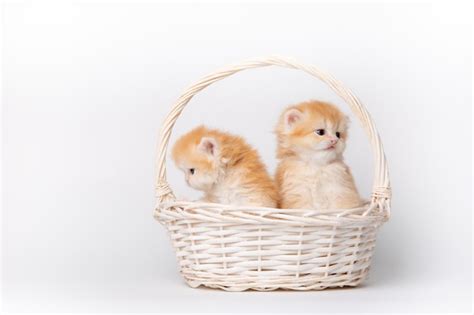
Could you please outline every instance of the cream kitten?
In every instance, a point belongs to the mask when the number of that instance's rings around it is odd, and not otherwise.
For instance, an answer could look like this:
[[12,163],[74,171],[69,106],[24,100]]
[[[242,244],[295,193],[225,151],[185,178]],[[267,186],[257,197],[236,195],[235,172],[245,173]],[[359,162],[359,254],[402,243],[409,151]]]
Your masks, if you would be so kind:
[[269,207],[277,207],[277,192],[273,181],[269,175],[257,152],[240,137],[219,131],[200,126],[181,137],[174,145],[172,155],[176,164],[185,174],[185,178],[188,185],[205,193],[203,201],[226,204],[241,205],[249,205]]
[[276,183],[279,190],[281,208],[333,209],[338,208],[352,208],[360,205],[361,201],[349,168],[343,161],[342,156],[347,138],[348,119],[339,109],[330,104],[317,101],[309,101],[287,108],[281,116],[276,129],[278,141],[277,156],[280,160],[276,174]]

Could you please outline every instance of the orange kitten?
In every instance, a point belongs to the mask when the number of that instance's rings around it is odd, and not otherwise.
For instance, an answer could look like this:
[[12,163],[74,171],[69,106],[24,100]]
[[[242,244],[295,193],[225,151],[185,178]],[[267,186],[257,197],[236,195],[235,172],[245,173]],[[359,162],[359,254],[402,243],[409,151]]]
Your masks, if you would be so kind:
[[340,208],[352,208],[360,205],[361,201],[349,168],[343,161],[342,155],[347,137],[348,119],[336,106],[327,103],[316,101],[309,101],[287,108],[281,116],[276,129],[278,143],[277,156],[280,160],[276,174],[276,182],[280,195],[280,208],[287,208],[327,209]]
[[206,192],[202,201],[226,204],[262,206],[267,207],[276,207],[277,193],[274,183],[269,175],[256,150],[246,143],[243,138],[201,126],[187,133],[178,140],[174,146],[172,154],[176,164],[185,174],[185,179],[190,187]]

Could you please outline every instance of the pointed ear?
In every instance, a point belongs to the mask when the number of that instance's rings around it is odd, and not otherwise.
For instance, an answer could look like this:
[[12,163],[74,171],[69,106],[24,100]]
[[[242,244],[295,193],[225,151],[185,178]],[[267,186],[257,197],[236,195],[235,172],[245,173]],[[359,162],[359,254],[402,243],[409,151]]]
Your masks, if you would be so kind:
[[198,145],[198,150],[207,154],[211,156],[216,156],[218,152],[218,146],[217,142],[214,138],[210,137],[203,137]]
[[303,116],[303,113],[297,109],[296,108],[292,108],[285,112],[284,117],[284,124],[285,130],[291,130],[298,122],[302,120]]

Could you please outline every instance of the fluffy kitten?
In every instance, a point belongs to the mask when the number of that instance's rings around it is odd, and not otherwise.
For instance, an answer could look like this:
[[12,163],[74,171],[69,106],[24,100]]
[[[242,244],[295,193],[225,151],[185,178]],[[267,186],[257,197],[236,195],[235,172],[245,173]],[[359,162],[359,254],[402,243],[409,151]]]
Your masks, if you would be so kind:
[[334,208],[352,208],[360,205],[361,201],[349,168],[343,161],[342,155],[347,138],[348,118],[335,106],[327,103],[316,101],[309,101],[287,108],[281,116],[276,129],[278,143],[277,156],[280,160],[276,174],[276,183],[279,190],[281,208],[333,209]]
[[226,204],[241,205],[250,205],[268,207],[277,207],[277,192],[273,181],[269,175],[256,150],[246,143],[243,138],[201,126],[182,136],[174,145],[172,155],[176,164],[185,174],[185,179],[190,187],[206,192],[202,201]]

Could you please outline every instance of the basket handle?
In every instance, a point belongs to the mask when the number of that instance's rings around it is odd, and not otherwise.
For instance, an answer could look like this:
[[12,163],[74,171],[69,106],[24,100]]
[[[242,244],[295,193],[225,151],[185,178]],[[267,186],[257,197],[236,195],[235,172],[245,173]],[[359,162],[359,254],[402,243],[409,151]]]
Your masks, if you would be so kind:
[[386,159],[380,137],[373,121],[367,110],[353,93],[330,75],[321,71],[313,66],[302,64],[288,58],[274,56],[270,57],[250,60],[239,64],[229,66],[222,69],[203,78],[193,85],[186,89],[173,106],[170,112],[165,120],[161,130],[158,148],[156,188],[157,202],[160,203],[164,201],[175,200],[173,193],[167,182],[166,175],[166,155],[169,141],[172,129],[176,121],[186,105],[200,91],[212,84],[234,74],[243,70],[271,66],[278,66],[293,69],[299,69],[317,78],[325,83],[338,95],[347,103],[362,125],[370,141],[374,157],[375,166],[372,195],[372,204],[379,206],[380,209],[389,211],[391,195],[388,168]]

